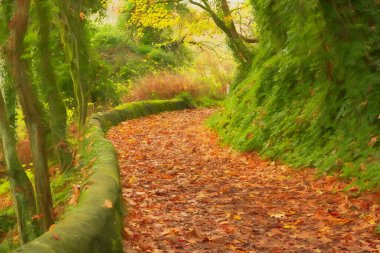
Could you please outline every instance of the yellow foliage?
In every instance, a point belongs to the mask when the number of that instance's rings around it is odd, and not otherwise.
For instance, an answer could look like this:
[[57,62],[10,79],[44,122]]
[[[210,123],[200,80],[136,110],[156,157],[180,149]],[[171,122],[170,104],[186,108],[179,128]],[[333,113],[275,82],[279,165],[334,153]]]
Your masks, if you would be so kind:
[[[170,11],[167,3],[156,3],[152,1],[148,0],[136,0],[134,3],[135,7],[128,22],[132,25],[136,25],[141,28],[147,27],[150,27],[158,29],[162,29],[173,26],[179,22],[179,15],[174,12]],[[140,28],[140,33],[138,29],[138,34],[141,35],[141,30]]]

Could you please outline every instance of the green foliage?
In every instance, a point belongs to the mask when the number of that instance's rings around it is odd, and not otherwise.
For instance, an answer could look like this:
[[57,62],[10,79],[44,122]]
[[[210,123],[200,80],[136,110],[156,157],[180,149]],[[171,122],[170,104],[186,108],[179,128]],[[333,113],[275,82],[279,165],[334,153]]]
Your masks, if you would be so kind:
[[91,41],[95,51],[95,55],[99,54],[101,56],[97,60],[99,68],[94,73],[95,77],[103,80],[93,90],[93,97],[102,98],[106,93],[113,98],[119,97],[128,90],[128,85],[132,80],[150,73],[165,69],[172,69],[190,59],[190,52],[183,46],[178,47],[174,50],[164,47],[147,44],[137,43],[127,39],[127,31],[117,26],[105,25],[94,27],[93,36]]
[[[53,196],[53,203],[55,208],[59,207],[63,207],[67,205],[69,200],[73,193],[72,184],[81,184],[82,176],[78,171],[73,170],[69,170],[62,174],[60,172],[51,179],[51,185]],[[7,233],[15,228],[17,222],[16,219],[16,215],[12,206],[10,207],[0,208],[0,234]],[[10,187],[8,179],[0,179],[0,195],[6,194],[10,197]],[[0,246],[0,253],[2,248],[15,247],[14,242],[5,240]],[[26,174],[34,185],[34,177],[32,169],[27,169]],[[8,250],[3,252],[9,252]]]
[[17,243],[12,239],[11,234],[9,238],[8,237],[0,243],[0,252],[2,253],[6,253],[11,252],[16,249],[16,248],[20,246],[19,243]]
[[0,179],[0,195],[4,194],[5,193],[9,193],[10,191],[10,184],[8,180],[6,179]]
[[349,4],[345,1],[323,2],[315,0],[306,2],[294,1],[270,1],[261,0],[252,2],[259,30],[260,44],[256,51],[252,66],[245,78],[238,82],[225,104],[225,110],[210,120],[210,124],[218,130],[222,139],[240,150],[259,150],[264,156],[282,160],[287,163],[296,167],[307,166],[316,167],[322,172],[340,171],[342,177],[353,178],[353,183],[365,189],[380,187],[380,97],[380,69],[379,65],[380,39],[380,5],[373,1],[367,0]]
[[0,233],[4,233],[9,231],[14,228],[17,222],[16,219],[13,209],[5,209],[7,210],[2,210],[0,213],[0,225],[1,223],[0,229]]
[[53,203],[55,207],[58,206],[65,206],[68,202],[68,201],[73,194],[73,189],[72,187],[75,183],[75,185],[79,184],[80,186],[82,175],[78,171],[74,170],[68,170],[63,173],[59,173],[55,175],[51,182],[52,193],[53,197]]
[[222,105],[223,100],[214,98],[215,97],[207,96],[204,96],[197,98],[195,101],[196,106],[201,108],[205,107],[207,108],[214,107],[218,107]]
[[[14,228],[17,222],[14,210],[12,207],[6,207],[4,206],[0,208],[0,234],[3,234],[8,232]],[[10,193],[10,184],[8,180],[6,179],[0,179],[0,195],[2,200],[4,200],[7,198],[11,198]],[[0,246],[0,252],[7,252],[5,251],[1,251],[2,247],[7,247],[10,245],[5,245],[6,244],[5,242],[3,246],[1,243]]]
[[11,15],[13,7],[13,2],[8,0],[3,0],[5,1],[1,1],[0,8],[0,47],[1,47],[7,38],[7,36],[9,33],[7,24],[8,24],[11,17]]

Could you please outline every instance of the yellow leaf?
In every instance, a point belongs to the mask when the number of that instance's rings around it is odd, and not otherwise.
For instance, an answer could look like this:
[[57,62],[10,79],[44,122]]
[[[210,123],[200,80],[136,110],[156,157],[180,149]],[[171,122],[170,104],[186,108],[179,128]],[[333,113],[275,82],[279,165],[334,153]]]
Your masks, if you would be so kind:
[[368,223],[372,225],[375,225],[376,224],[376,220],[372,218],[373,219],[368,220]]
[[296,229],[297,227],[292,225],[286,224],[284,224],[283,228],[288,229]]
[[236,250],[236,247],[233,245],[228,245],[227,248],[231,250]]
[[325,226],[318,231],[323,232],[325,232],[330,230],[332,229],[328,226]]
[[273,218],[280,219],[285,217],[285,213],[279,212],[281,213],[272,213],[268,215]]
[[111,201],[109,200],[105,200],[103,207],[108,208],[109,209],[113,207],[113,205]]
[[242,220],[241,216],[237,215],[235,215],[232,217],[236,220]]

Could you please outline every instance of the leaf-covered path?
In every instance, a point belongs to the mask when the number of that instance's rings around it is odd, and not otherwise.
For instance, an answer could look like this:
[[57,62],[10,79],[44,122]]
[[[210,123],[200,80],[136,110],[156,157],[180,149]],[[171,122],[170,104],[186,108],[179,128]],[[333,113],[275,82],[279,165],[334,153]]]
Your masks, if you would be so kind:
[[204,126],[204,121],[214,110],[208,109],[171,112],[125,122],[109,131],[109,137],[118,148],[123,190],[122,196],[129,208],[124,220],[125,252],[282,252],[380,252],[380,239],[374,232],[379,219],[380,208],[377,194],[365,194],[358,198],[355,189],[347,193],[338,192],[345,185],[332,177],[316,179],[311,169],[297,171],[273,162],[264,161],[254,154],[242,154],[220,145],[216,135]]

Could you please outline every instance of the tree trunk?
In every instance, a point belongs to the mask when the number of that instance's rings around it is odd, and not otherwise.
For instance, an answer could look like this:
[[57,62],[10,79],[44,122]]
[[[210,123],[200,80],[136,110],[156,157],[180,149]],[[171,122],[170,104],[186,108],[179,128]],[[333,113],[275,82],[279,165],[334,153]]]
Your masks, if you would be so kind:
[[22,167],[18,158],[15,146],[16,140],[9,123],[5,105],[2,95],[0,91],[0,135],[2,143],[7,172],[9,179],[14,202],[15,211],[18,223],[18,228],[20,239],[23,244],[39,236],[40,235],[40,231],[36,222],[33,218],[37,213],[33,186]]
[[16,105],[17,101],[15,92],[12,86],[8,65],[5,67],[5,61],[7,58],[7,51],[6,42],[9,35],[9,31],[8,26],[12,17],[13,7],[12,9],[13,4],[13,0],[2,0],[0,6],[0,15],[1,19],[0,28],[0,65],[3,65],[2,71],[3,79],[1,83],[1,90],[3,94],[3,97],[7,111],[7,116],[12,127],[15,128],[16,116]]
[[201,8],[205,11],[210,15],[214,22],[225,34],[227,36],[228,44],[236,59],[240,64],[245,64],[249,65],[252,63],[253,55],[250,49],[245,43],[256,43],[259,41],[256,39],[252,39],[246,38],[238,33],[235,26],[231,16],[231,12],[229,8],[228,4],[226,0],[219,0],[219,7],[223,15],[223,18],[220,18],[217,13],[213,10],[211,6],[207,0],[201,0],[201,3],[193,0],[189,0],[190,3],[197,6]]
[[81,0],[55,0],[54,2],[59,9],[59,13],[57,19],[57,25],[60,30],[62,44],[64,45],[64,49],[65,55],[70,67],[70,73],[72,79],[79,120],[79,127],[83,126],[86,122],[87,112],[88,95],[87,68],[89,61],[84,32],[84,22],[81,18]]
[[38,47],[41,59],[40,60],[40,72],[42,79],[42,87],[46,95],[49,108],[50,117],[49,117],[52,134],[52,140],[55,152],[59,162],[61,170],[66,170],[71,166],[72,160],[72,156],[66,138],[66,125],[67,117],[66,108],[60,91],[57,84],[55,75],[51,61],[52,54],[49,48],[50,30],[50,23],[49,17],[50,11],[46,0],[35,0],[37,14],[39,25],[39,36]]
[[26,60],[22,58],[24,51],[24,47],[23,43],[25,35],[27,31],[30,0],[16,0],[16,10],[10,26],[9,55],[9,61],[15,89],[19,98],[19,101],[25,116],[25,122],[29,132],[34,165],[35,184],[36,188],[38,213],[37,217],[39,218],[41,230],[46,231],[53,223],[53,210],[46,155],[46,151],[44,135],[46,131],[42,116],[42,107],[33,89],[29,74],[28,64]]

